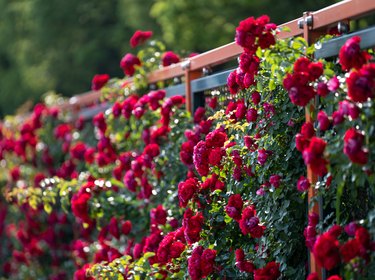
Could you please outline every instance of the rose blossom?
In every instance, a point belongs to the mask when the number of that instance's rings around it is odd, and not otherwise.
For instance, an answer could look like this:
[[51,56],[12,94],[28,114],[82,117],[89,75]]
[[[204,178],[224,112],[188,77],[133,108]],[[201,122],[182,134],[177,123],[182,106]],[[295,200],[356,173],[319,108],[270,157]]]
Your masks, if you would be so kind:
[[189,178],[184,182],[180,182],[178,186],[178,196],[180,204],[180,207],[186,207],[189,201],[194,195],[198,190],[200,186],[198,180],[195,178]]
[[360,45],[361,39],[359,36],[354,36],[346,41],[344,45],[341,48],[339,54],[339,62],[342,66],[342,70],[346,70],[347,71],[351,69],[352,68],[359,69],[363,66],[362,65],[366,63],[371,57],[366,51],[361,51]]
[[141,63],[140,59],[136,56],[132,54],[128,53],[122,58],[120,62],[120,66],[124,72],[124,74],[129,76],[133,76],[135,72],[135,66],[140,66],[141,64]]
[[137,30],[133,35],[130,40],[130,44],[132,48],[134,48],[142,44],[150,38],[153,34],[153,32],[151,31],[145,31]]
[[347,155],[352,162],[362,165],[367,163],[368,159],[368,153],[367,149],[363,148],[364,136],[364,135],[354,128],[349,128],[346,132],[344,136],[344,154]]
[[163,53],[162,58],[162,64],[164,67],[169,66],[172,64],[178,63],[180,61],[180,57],[178,55],[171,51],[166,51],[168,52]]
[[93,77],[92,82],[92,90],[97,91],[95,90],[100,90],[108,81],[110,77],[108,74],[97,74]]
[[242,198],[240,194],[234,194],[229,197],[228,203],[226,207],[225,206],[225,210],[229,217],[233,218],[235,220],[239,221],[241,218],[241,214],[243,206],[243,202]]

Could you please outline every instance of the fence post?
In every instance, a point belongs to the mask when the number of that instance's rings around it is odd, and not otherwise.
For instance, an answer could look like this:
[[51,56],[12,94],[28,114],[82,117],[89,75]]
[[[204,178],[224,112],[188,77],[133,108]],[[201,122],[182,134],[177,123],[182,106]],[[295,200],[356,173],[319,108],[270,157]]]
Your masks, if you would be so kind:
[[[313,31],[313,15],[309,12],[305,12],[303,15],[303,21],[300,25],[300,29],[303,23],[303,36],[308,45],[312,44],[317,38],[321,34]],[[309,249],[309,267],[310,273],[317,273],[319,279],[322,280],[324,276],[324,272],[322,268],[317,264],[313,253]],[[310,113],[317,109],[314,104],[309,104],[305,111],[305,118],[306,122],[311,122],[312,124],[315,120],[312,117]],[[320,200],[317,201],[319,202],[315,202],[312,208],[308,209],[308,213],[314,213],[318,215],[322,218],[320,214],[322,206]],[[313,173],[310,167],[307,167],[307,176],[310,183],[314,184],[318,181],[318,177]],[[308,191],[308,204],[309,206],[316,195],[315,189],[310,187]]]
[[185,75],[184,73],[185,79],[185,90],[186,106],[186,110],[191,113],[193,113],[194,110],[193,105],[193,98],[194,98],[191,86],[191,81],[195,79],[200,78],[202,75],[202,71],[197,70],[191,71],[190,70],[190,64],[188,63],[185,68]]

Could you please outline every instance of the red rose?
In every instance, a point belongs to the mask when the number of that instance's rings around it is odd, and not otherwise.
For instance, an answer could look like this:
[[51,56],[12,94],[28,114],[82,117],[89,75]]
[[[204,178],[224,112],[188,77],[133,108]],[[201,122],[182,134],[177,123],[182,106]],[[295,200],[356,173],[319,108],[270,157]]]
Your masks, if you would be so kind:
[[180,57],[178,55],[171,51],[166,51],[168,52],[163,53],[162,58],[162,64],[164,67],[168,66],[172,64],[178,63],[180,61]]
[[330,276],[330,277],[326,279],[329,280],[342,280],[342,278],[341,277],[337,275],[332,275],[334,276]]
[[269,262],[271,263],[267,263],[267,264],[264,268],[255,270],[254,273],[254,280],[277,280],[280,275],[279,266],[280,266],[278,263],[274,262]]
[[361,51],[360,44],[361,38],[358,36],[354,36],[346,41],[344,45],[341,48],[339,54],[339,63],[341,64],[342,68],[342,69],[347,71],[351,69],[352,68],[359,69],[372,57],[365,51]]
[[260,150],[258,150],[258,156],[257,160],[260,165],[264,165],[266,163],[268,156],[269,153],[267,153],[269,152],[263,149]]
[[92,277],[87,277],[86,274],[86,270],[89,269],[90,265],[89,264],[85,264],[82,268],[79,269],[74,273],[73,280],[94,280],[94,278]]
[[327,172],[327,168],[326,166],[328,162],[323,158],[323,154],[326,146],[326,142],[322,139],[317,137],[312,137],[310,141],[309,146],[303,150],[303,158],[306,165],[310,166],[310,167],[314,173],[320,176],[324,176]]
[[231,94],[235,94],[239,91],[240,87],[240,86],[237,82],[237,70],[234,70],[234,71],[230,73],[227,79],[227,85]]
[[132,48],[138,47],[137,46],[142,44],[150,38],[153,34],[153,32],[151,31],[145,31],[137,30],[133,35],[130,40],[130,44]]
[[244,235],[251,234],[252,237],[257,238],[261,237],[263,234],[264,228],[260,226],[259,225],[259,218],[254,215],[256,215],[256,211],[254,206],[252,205],[247,207],[242,211],[242,216],[240,220],[239,221],[239,225],[241,230]]
[[132,228],[132,224],[131,221],[127,220],[128,221],[124,221],[121,226],[121,230],[122,234],[127,235],[131,232]]
[[238,249],[235,251],[236,261],[236,265],[239,270],[245,272],[252,273],[255,269],[255,267],[253,263],[249,261],[245,260],[245,257],[244,252],[242,249]]
[[19,179],[21,175],[20,168],[17,166],[13,167],[10,171],[10,175],[13,181],[15,181],[19,180]]
[[189,178],[184,182],[180,182],[178,186],[178,195],[180,206],[181,207],[186,207],[189,201],[194,195],[198,190],[200,186],[198,180],[195,178]]
[[368,153],[367,149],[363,148],[364,136],[364,135],[354,128],[349,128],[346,132],[344,136],[344,154],[347,155],[352,162],[362,165],[367,163],[368,159]]
[[160,148],[158,144],[149,144],[144,148],[144,152],[143,153],[150,156],[152,158],[154,158],[160,154]]
[[328,233],[324,233],[318,237],[314,245],[313,252],[316,260],[318,264],[328,270],[332,269],[340,263],[339,244],[338,240]]
[[307,178],[303,177],[305,176],[300,176],[300,177],[297,183],[297,187],[298,191],[303,192],[309,189],[310,185],[310,183]]
[[254,105],[258,105],[261,99],[261,97],[259,93],[260,92],[254,91],[251,95],[252,103],[253,101]]
[[243,102],[239,102],[238,101],[235,115],[238,121],[239,120],[240,120],[244,118],[246,113],[246,106]]
[[327,115],[324,111],[319,111],[318,116],[317,114],[317,119],[319,124],[319,128],[321,131],[325,131],[329,129],[330,125],[331,124],[329,119]]
[[82,141],[78,141],[78,142],[74,144],[74,145],[70,147],[70,154],[73,159],[83,160],[86,150],[87,147],[86,146]]
[[202,254],[201,257],[200,262],[200,268],[202,273],[202,277],[206,277],[213,272],[214,261],[216,257],[216,251],[211,249],[205,249]]
[[167,212],[163,207],[162,205],[159,205],[155,208],[151,209],[150,215],[151,219],[151,224],[165,225],[167,220]]
[[317,94],[322,97],[326,97],[329,93],[329,90],[327,84],[323,82],[319,82],[321,83],[318,83],[317,88]]
[[194,148],[193,157],[193,161],[196,169],[200,176],[207,176],[209,171],[208,161],[209,151],[204,141],[200,141]]
[[309,67],[311,62],[308,58],[301,56],[303,57],[298,58],[294,64],[294,72],[302,72],[309,73]]
[[318,274],[314,272],[314,273],[309,274],[307,278],[305,279],[308,280],[319,280]]
[[365,65],[358,71],[352,71],[346,81],[348,86],[348,96],[352,101],[359,102],[365,102],[368,98],[372,98],[374,97],[375,75],[375,64],[373,63],[371,64]]
[[247,136],[244,136],[244,142],[246,147],[251,151],[255,151],[258,147],[259,146],[255,143],[255,139],[253,137],[249,136],[245,135]]
[[360,245],[357,239],[352,239],[348,241],[340,247],[340,253],[344,261],[344,262],[348,263],[354,258],[358,256],[360,251]]
[[204,222],[202,213],[198,212],[197,214],[193,216],[193,213],[191,209],[187,209],[184,214],[183,222],[184,230],[184,234],[186,241],[190,244],[199,241],[200,237],[200,233]]
[[227,135],[227,134],[219,129],[215,129],[215,130],[207,134],[205,141],[206,141],[206,146],[210,148],[223,147],[225,142],[228,140]]
[[240,194],[234,194],[229,197],[228,203],[226,207],[225,206],[225,210],[229,217],[233,218],[235,220],[239,221],[241,218],[241,214],[243,206],[243,202],[242,198]]
[[191,141],[186,141],[188,142],[184,142],[181,146],[180,155],[180,159],[185,165],[189,165],[193,164],[193,153],[195,144]]
[[119,232],[118,222],[116,218],[114,217],[113,216],[110,220],[109,225],[109,233],[114,237],[117,239],[121,238],[120,237],[120,230]]
[[205,115],[206,111],[204,107],[198,107],[194,113],[194,122],[195,124],[199,123],[203,120],[204,120]]
[[241,54],[239,60],[239,66],[243,73],[254,73],[258,72],[259,63],[260,63],[259,59],[258,57],[245,52]]
[[180,256],[185,249],[186,245],[179,241],[175,241],[177,242],[172,243],[170,249],[170,254],[171,258],[176,258],[180,257]]
[[323,73],[323,64],[320,62],[313,62],[308,65],[308,72],[310,76],[310,80],[313,81],[319,78]]
[[79,191],[78,193],[74,194],[71,200],[71,205],[72,211],[75,216],[79,218],[85,223],[91,223],[91,219],[88,214],[88,201],[89,201],[91,197],[91,193],[87,193],[86,191]]
[[269,179],[270,184],[274,187],[277,188],[280,186],[281,180],[281,176],[276,174],[272,175],[271,175]]
[[307,122],[303,124],[301,128],[301,133],[304,137],[308,139],[312,138],[315,134],[315,131],[312,123],[311,122]]
[[209,154],[209,161],[208,159],[209,164],[213,166],[216,166],[220,165],[221,160],[225,154],[225,150],[222,148],[215,148],[211,150]]
[[92,80],[92,87],[91,85],[92,90],[97,91],[95,90],[99,90],[104,86],[105,86],[108,81],[110,77],[108,74],[98,74],[94,76]]
[[256,122],[258,115],[257,110],[253,108],[251,108],[247,111],[246,118],[247,122]]
[[124,72],[124,74],[129,76],[133,76],[135,72],[135,66],[140,66],[141,64],[141,63],[140,59],[136,56],[132,54],[128,53],[122,58],[120,62],[120,66]]
[[93,121],[94,126],[95,126],[104,134],[107,128],[107,125],[105,119],[104,114],[105,113],[101,112],[94,116]]
[[368,230],[361,226],[360,226],[356,229],[355,233],[355,237],[358,241],[361,246],[366,250],[370,248],[370,235],[368,231]]
[[201,260],[201,256],[203,252],[203,248],[202,246],[198,246],[192,251],[192,255],[191,256],[188,260],[188,271],[190,276],[192,280],[198,280],[202,279],[202,273],[200,268]]

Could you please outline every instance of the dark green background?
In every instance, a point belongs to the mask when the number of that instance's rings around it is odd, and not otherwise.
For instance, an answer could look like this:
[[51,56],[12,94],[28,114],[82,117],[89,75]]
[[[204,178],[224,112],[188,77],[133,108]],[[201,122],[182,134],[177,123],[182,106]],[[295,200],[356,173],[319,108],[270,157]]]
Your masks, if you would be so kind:
[[255,1],[245,0],[73,0],[0,0],[0,116],[14,113],[17,108],[28,100],[35,102],[48,91],[52,90],[64,95],[69,96],[88,91],[90,87],[92,76],[97,73],[106,73],[120,78],[123,74],[119,66],[119,62],[124,53],[132,51],[129,46],[129,39],[136,29],[155,31],[155,37],[166,42],[169,49],[179,52],[203,52],[212,48],[231,42],[234,36],[234,31],[239,21],[249,16],[269,15],[272,21],[279,24],[300,16],[303,11],[318,9],[338,1],[320,0],[285,0],[281,1],[269,0]]

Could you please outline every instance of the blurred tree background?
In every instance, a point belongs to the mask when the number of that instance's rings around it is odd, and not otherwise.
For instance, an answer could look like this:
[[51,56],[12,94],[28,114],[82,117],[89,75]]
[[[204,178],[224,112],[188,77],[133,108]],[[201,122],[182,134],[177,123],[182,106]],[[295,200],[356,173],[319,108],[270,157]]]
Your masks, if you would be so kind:
[[259,1],[241,0],[73,0],[0,0],[0,116],[14,113],[15,109],[29,100],[36,102],[45,92],[53,90],[66,96],[70,96],[90,90],[91,79],[95,73],[105,73],[119,77],[123,75],[118,63],[124,54],[132,51],[129,46],[129,40],[135,30],[152,30],[155,38],[164,40],[171,50],[202,52],[233,41],[234,31],[239,21],[249,16],[269,15],[272,21],[279,24],[300,16],[303,11],[319,9],[338,1],[330,0],[286,0],[282,1],[266,0]]

